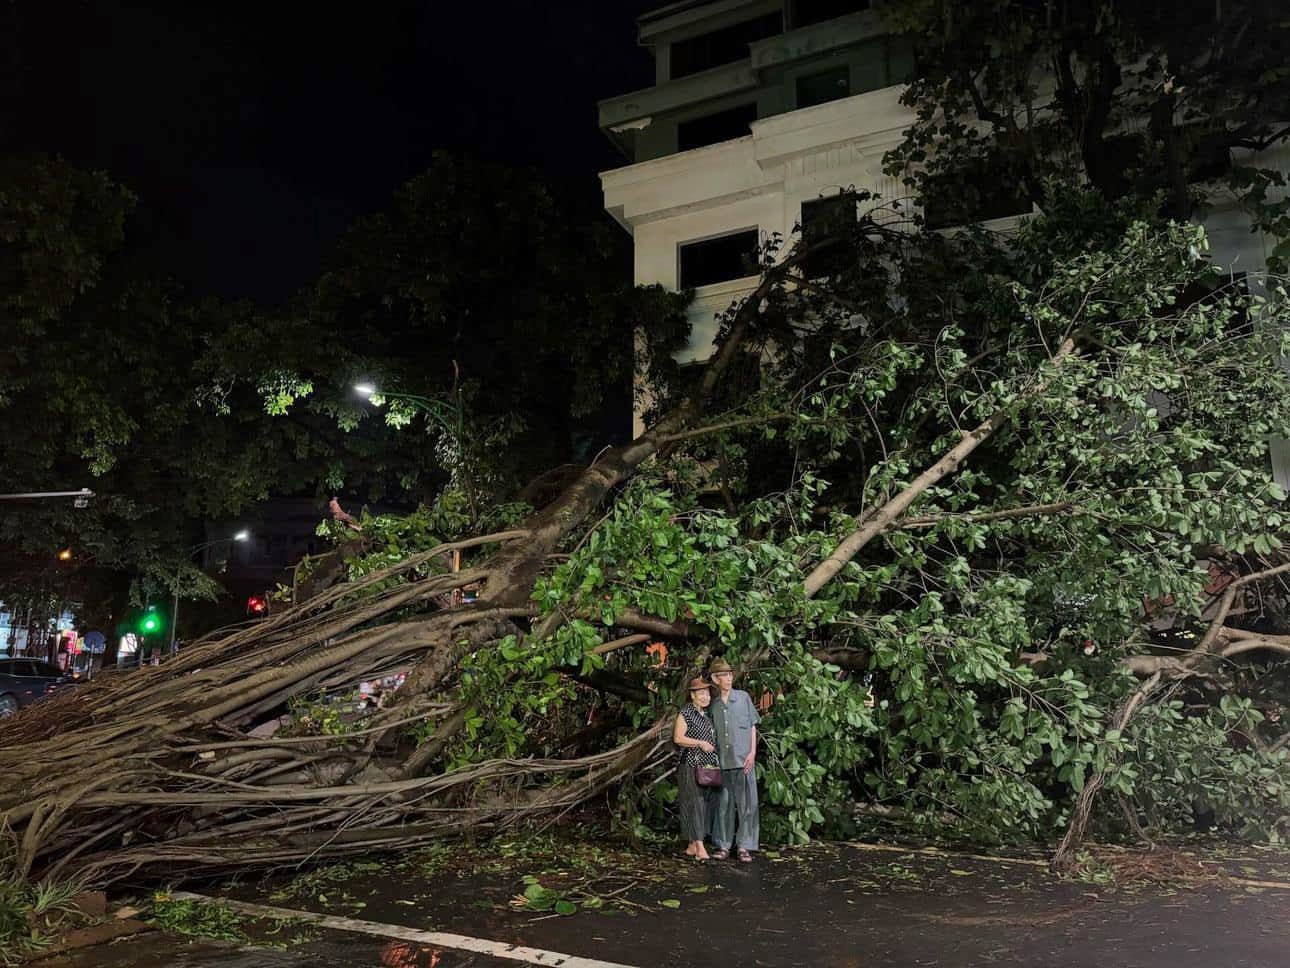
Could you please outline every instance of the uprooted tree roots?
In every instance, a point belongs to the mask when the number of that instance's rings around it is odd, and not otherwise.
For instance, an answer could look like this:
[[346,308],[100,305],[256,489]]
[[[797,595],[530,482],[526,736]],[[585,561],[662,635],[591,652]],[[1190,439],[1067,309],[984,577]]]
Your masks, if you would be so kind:
[[[492,760],[427,776],[419,775],[463,726],[462,709],[445,697],[463,656],[494,645],[534,615],[532,585],[563,537],[572,532],[675,433],[687,429],[736,353],[762,294],[781,284],[795,260],[789,260],[743,305],[699,392],[641,438],[602,455],[522,528],[443,544],[355,582],[338,585],[252,628],[197,643],[163,666],[107,676],[19,717],[7,726],[0,771],[7,779],[0,803],[16,844],[15,865],[20,875],[83,876],[102,883],[140,871],[217,871],[408,846],[467,829],[485,829],[576,806],[660,756],[667,733],[661,721],[607,752],[561,760]],[[361,735],[257,738],[249,733],[292,699],[322,690],[337,690],[409,665],[412,669],[392,704],[377,714]],[[486,548],[480,568],[387,584],[450,552]],[[480,602],[433,609],[444,594],[471,584],[481,587]],[[439,725],[416,749],[399,749],[406,727],[431,721]],[[550,634],[560,619],[547,619],[532,635]],[[434,610],[392,621],[420,607]]]
[[[608,752],[562,760],[493,760],[431,776],[410,775],[383,742],[413,724],[450,721],[453,706],[436,696],[435,682],[462,648],[485,648],[531,610],[468,605],[382,626],[379,619],[480,576],[471,572],[411,581],[369,598],[354,593],[412,569],[427,556],[420,556],[276,616],[253,630],[201,643],[162,667],[112,675],[16,719],[5,751],[5,816],[18,841],[17,867],[22,874],[81,875],[103,882],[140,870],[219,870],[411,845],[468,828],[485,828],[574,806],[659,756],[664,731],[654,726]],[[253,738],[247,732],[292,696],[339,688],[411,663],[429,684],[425,690],[375,714],[360,732],[342,735]],[[512,531],[456,544],[456,548],[526,538]]]

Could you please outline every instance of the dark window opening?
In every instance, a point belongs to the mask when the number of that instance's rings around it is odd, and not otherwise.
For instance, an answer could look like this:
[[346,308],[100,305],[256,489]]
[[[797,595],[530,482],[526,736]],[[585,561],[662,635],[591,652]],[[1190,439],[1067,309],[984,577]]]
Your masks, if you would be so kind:
[[744,60],[750,56],[749,44],[784,32],[782,12],[777,12],[719,29],[712,32],[674,42],[670,49],[670,77],[675,79],[727,64]]
[[677,127],[678,151],[684,151],[746,136],[750,133],[749,125],[758,118],[756,103],[748,103],[708,115],[680,122]]
[[686,289],[709,285],[756,274],[758,270],[759,244],[759,231],[754,228],[711,239],[679,245],[679,289]]
[[917,60],[916,51],[910,38],[900,36],[886,38],[887,68],[887,85],[910,83],[917,72]]
[[1031,213],[1032,209],[1031,201],[1020,182],[1001,172],[978,172],[969,177],[961,173],[924,187],[924,219],[928,229],[940,229]]
[[796,78],[796,103],[798,108],[803,108],[850,96],[850,68],[845,64],[834,68]]
[[[858,198],[854,192],[843,192],[835,195],[803,202],[801,220],[801,232],[803,244],[808,246],[829,238],[846,234],[856,223]],[[821,278],[838,274],[846,263],[846,246],[839,246],[833,249],[811,255],[801,265],[801,272],[808,278]]]
[[830,20],[870,8],[870,0],[793,0],[791,26],[796,28]]

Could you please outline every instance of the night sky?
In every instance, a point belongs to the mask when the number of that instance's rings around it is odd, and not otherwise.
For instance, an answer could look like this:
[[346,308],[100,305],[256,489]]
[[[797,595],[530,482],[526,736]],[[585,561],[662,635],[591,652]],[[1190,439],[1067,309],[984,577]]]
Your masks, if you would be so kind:
[[314,279],[327,252],[354,217],[387,207],[397,187],[425,167],[434,149],[447,149],[494,161],[537,168],[591,206],[599,196],[596,172],[625,163],[597,129],[595,101],[652,84],[652,59],[636,44],[634,18],[663,0],[576,0],[448,3],[434,0],[364,0],[360,3],[218,0],[17,0],[21,141],[107,171],[141,197],[132,238],[195,293],[278,301]]

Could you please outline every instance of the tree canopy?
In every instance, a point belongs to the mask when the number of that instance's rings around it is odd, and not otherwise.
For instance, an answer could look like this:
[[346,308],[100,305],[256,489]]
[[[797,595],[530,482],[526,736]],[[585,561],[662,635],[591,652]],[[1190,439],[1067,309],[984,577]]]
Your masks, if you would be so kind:
[[[200,596],[214,590],[185,553],[209,521],[236,517],[271,496],[335,494],[408,504],[431,498],[451,475],[456,434],[399,432],[415,412],[393,400],[384,417],[352,389],[358,381],[449,401],[455,384],[468,417],[465,435],[483,484],[513,491],[522,479],[626,433],[637,328],[666,347],[683,335],[680,297],[626,286],[601,226],[569,216],[534,175],[441,158],[403,190],[392,210],[357,223],[316,285],[282,308],[198,298],[158,275],[128,244],[135,199],[105,174],[81,171],[61,159],[37,154],[8,154],[0,171],[0,257],[8,347],[0,377],[0,461],[8,490],[34,491],[91,488],[98,494],[86,509],[51,503],[6,506],[0,532],[6,549],[4,596],[59,594],[121,607],[124,583]],[[55,564],[55,552],[70,544],[74,561]]]
[[1052,192],[1072,183],[1086,184],[1110,201],[1136,196],[1169,218],[1185,219],[1219,195],[1232,198],[1275,243],[1273,268],[1283,272],[1290,245],[1285,163],[1267,152],[1286,145],[1290,112],[1290,25],[1275,0],[1245,0],[1241,3],[1086,0],[1018,0],[1014,2],[910,0],[892,8],[917,48],[918,71],[904,99],[917,111],[917,121],[890,165],[963,222],[1019,197],[1045,208]]

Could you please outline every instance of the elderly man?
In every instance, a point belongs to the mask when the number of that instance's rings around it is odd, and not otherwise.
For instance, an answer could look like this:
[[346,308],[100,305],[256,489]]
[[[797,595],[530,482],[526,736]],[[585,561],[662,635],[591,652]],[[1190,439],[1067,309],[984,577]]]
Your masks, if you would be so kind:
[[755,765],[757,745],[757,726],[761,717],[750,696],[744,691],[733,689],[733,669],[723,658],[717,658],[710,667],[710,677],[719,690],[709,709],[715,730],[719,763],[722,771],[723,784],[712,822],[712,839],[716,849],[711,856],[715,861],[728,858],[732,845],[737,845],[737,855],[740,862],[752,862],[751,853],[759,848],[759,820]]

